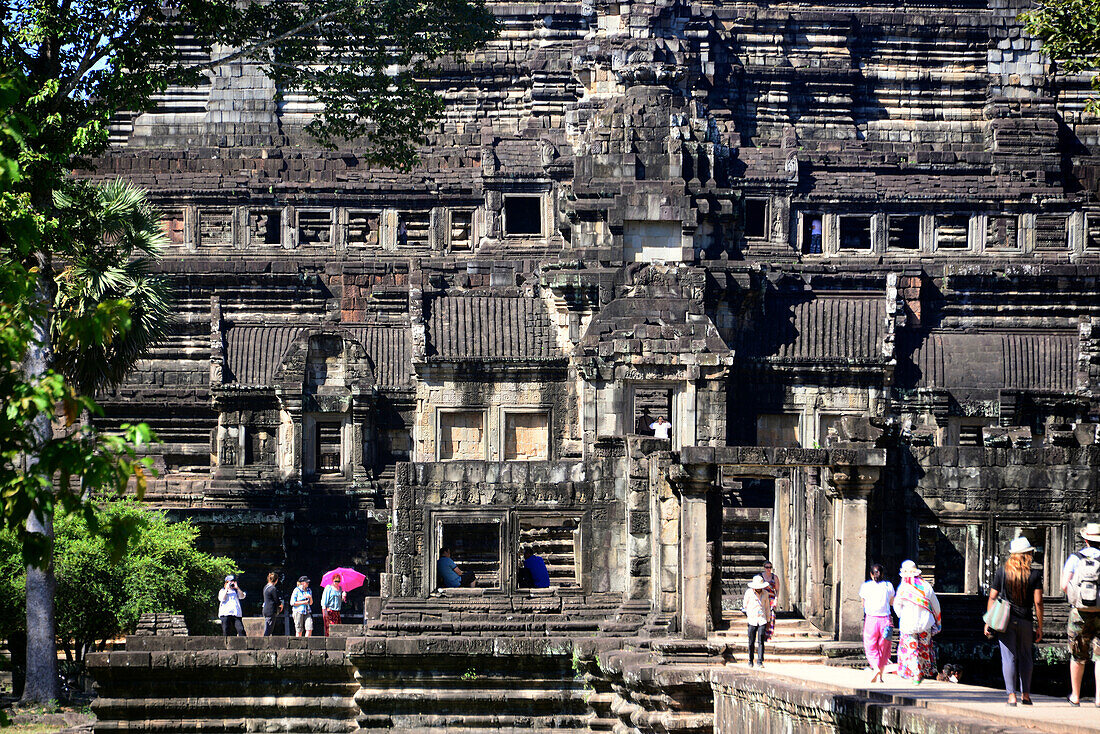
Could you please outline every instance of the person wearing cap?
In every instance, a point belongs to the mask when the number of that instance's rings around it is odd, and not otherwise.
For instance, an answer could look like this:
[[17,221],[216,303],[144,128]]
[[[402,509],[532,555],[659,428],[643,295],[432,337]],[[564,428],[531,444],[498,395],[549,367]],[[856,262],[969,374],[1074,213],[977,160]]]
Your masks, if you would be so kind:
[[897,673],[900,677],[918,685],[924,678],[936,676],[935,661],[932,637],[941,630],[941,614],[940,605],[931,584],[922,578],[922,572],[912,560],[906,560],[899,569],[900,583],[894,598],[893,608],[899,619],[899,636]]
[[[1067,625],[1068,644],[1071,658],[1070,665],[1071,692],[1068,698],[1071,705],[1080,706],[1080,692],[1085,669],[1090,659],[1096,664],[1096,674],[1100,673],[1100,611],[1093,612],[1080,609],[1072,598]],[[1066,561],[1062,569],[1061,580],[1061,588],[1063,592],[1069,594],[1071,582],[1079,564],[1086,559],[1093,560],[1100,559],[1100,523],[1088,523],[1081,533],[1086,545],[1071,555]],[[1095,703],[1100,708],[1100,685],[1098,685]]]
[[[994,632],[987,624],[984,628],[986,637],[997,637],[1001,656],[1002,671],[1008,696],[1008,706],[1017,706],[1017,690],[1022,704],[1031,705],[1030,689],[1033,667],[1034,642],[1042,640],[1043,616],[1042,571],[1032,567],[1034,548],[1025,537],[1016,537],[1009,545],[1009,556],[1004,565],[997,569],[988,597],[987,612],[999,597],[1004,597],[1010,604],[1009,624],[1003,632]],[[1033,607],[1035,611],[1034,624],[1032,611]]]
[[246,593],[239,589],[234,574],[225,576],[223,587],[218,594],[219,606],[218,615],[221,621],[223,636],[227,637],[234,636],[245,636],[245,631],[243,623],[243,614],[240,602],[246,597]]
[[864,610],[863,642],[866,656],[874,673],[870,682],[883,682],[883,676],[890,657],[892,616],[891,607],[895,594],[894,586],[883,578],[884,566],[876,563],[870,568],[870,579],[862,584],[859,593]]
[[754,668],[754,658],[756,659],[755,667],[763,668],[764,648],[771,607],[770,598],[770,584],[760,575],[756,575],[749,583],[742,602],[742,609],[746,615],[748,627],[748,646],[749,666]]
[[312,637],[313,623],[311,609],[313,598],[309,586],[309,578],[303,575],[298,580],[297,585],[291,596],[291,605],[296,637]]

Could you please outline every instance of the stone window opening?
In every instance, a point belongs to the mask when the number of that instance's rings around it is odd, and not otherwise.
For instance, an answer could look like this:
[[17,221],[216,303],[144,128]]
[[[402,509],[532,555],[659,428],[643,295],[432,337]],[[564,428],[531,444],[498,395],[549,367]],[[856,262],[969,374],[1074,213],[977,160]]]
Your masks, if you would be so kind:
[[168,240],[169,245],[173,247],[184,247],[187,243],[186,218],[183,209],[165,210],[162,219],[162,226],[164,234]]
[[450,210],[449,245],[451,251],[468,251],[472,249],[473,239],[473,210],[463,209]]
[[819,255],[823,253],[823,225],[824,217],[821,212],[803,212],[801,216],[800,241],[800,249],[803,254],[814,255]]
[[1061,596],[1060,569],[1068,553],[1074,551],[1073,547],[1065,547],[1065,539],[1070,538],[1071,546],[1075,544],[1080,537],[1075,533],[1071,532],[1062,524],[1043,525],[1020,525],[1013,523],[998,523],[996,529],[996,544],[987,582],[991,586],[996,569],[1003,566],[1008,557],[1008,549],[1013,538],[1026,537],[1031,545],[1036,549],[1032,557],[1032,568],[1044,570],[1044,594]]
[[431,210],[425,208],[424,210],[404,211],[399,212],[399,219],[397,225],[396,240],[398,249],[422,250],[426,251],[431,249]]
[[892,250],[906,250],[915,251],[920,249],[920,215],[890,215],[888,219],[887,246]]
[[938,594],[973,593],[980,591],[980,567],[982,551],[981,525],[919,524],[917,531],[917,549],[915,561],[922,570],[922,576],[931,583]]
[[348,247],[379,247],[380,214],[375,211],[352,209],[347,211],[346,243]]
[[436,548],[432,558],[434,577],[433,588],[438,589],[442,586],[436,563],[443,548],[448,548],[458,568],[464,571],[472,571],[476,576],[476,588],[498,589],[502,587],[501,560],[502,524],[499,518],[474,518],[467,520],[445,518],[438,520]]
[[549,442],[549,413],[545,411],[506,411],[504,415],[504,434],[503,459],[507,461],[536,461],[550,459]]
[[992,419],[974,418],[960,418],[949,420],[948,431],[948,445],[979,447],[984,446],[983,428],[992,424]]
[[1018,219],[1016,215],[988,215],[986,226],[986,248],[1000,248],[1015,249],[1019,248]]
[[504,231],[507,236],[543,236],[542,196],[537,194],[532,195],[524,194],[509,194],[504,196]]
[[527,550],[541,557],[545,562],[550,579],[550,586],[562,589],[580,589],[581,570],[577,562],[580,557],[580,526],[577,518],[548,517],[525,517],[518,520],[517,572]]
[[744,235],[746,239],[767,239],[769,231],[769,201],[764,198],[747,198],[744,205],[745,209],[745,216]]
[[663,417],[671,424],[669,436],[675,446],[675,417],[673,413],[674,405],[674,391],[670,388],[659,385],[636,385],[633,390],[633,418],[634,430],[638,435],[649,436],[655,436],[655,429],[650,427],[659,417]]
[[840,217],[840,230],[839,249],[849,251],[870,251],[872,247],[871,228],[871,217],[866,215],[845,215]]
[[782,413],[780,414],[758,414],[756,422],[757,446],[800,447],[800,413]]
[[465,460],[486,460],[485,410],[439,410],[438,418],[437,461]]
[[298,210],[297,217],[298,245],[302,247],[321,247],[333,245],[332,229],[333,219],[331,210]]
[[274,465],[275,455],[274,434],[272,430],[266,427],[243,426],[244,444],[243,465]]
[[250,211],[249,220],[252,244],[278,246],[282,244],[282,212],[278,209],[260,209]]
[[1057,214],[1040,214],[1035,216],[1035,246],[1037,250],[1065,250],[1068,242],[1067,216]]
[[1085,248],[1091,250],[1100,250],[1100,213],[1088,213],[1085,218]]
[[340,473],[342,469],[341,462],[341,424],[336,422],[318,421],[315,425],[315,440],[316,456],[315,463],[316,473],[320,475]]
[[935,225],[936,250],[947,249],[959,250],[969,249],[969,215],[961,214],[952,214],[936,216]]

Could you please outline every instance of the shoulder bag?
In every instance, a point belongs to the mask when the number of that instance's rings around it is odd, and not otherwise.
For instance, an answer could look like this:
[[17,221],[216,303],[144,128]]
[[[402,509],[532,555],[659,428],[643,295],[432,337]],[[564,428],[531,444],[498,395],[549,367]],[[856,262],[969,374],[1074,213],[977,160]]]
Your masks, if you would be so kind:
[[1002,581],[1001,588],[997,597],[982,618],[984,622],[992,630],[999,632],[1004,632],[1007,628],[1009,622],[1011,610],[1011,606],[1004,594],[1004,573],[1002,570]]

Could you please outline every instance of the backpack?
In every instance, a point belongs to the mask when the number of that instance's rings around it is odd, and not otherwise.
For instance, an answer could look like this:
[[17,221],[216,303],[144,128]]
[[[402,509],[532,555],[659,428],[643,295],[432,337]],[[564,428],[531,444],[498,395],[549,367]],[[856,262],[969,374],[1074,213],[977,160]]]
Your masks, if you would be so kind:
[[1100,587],[1100,558],[1085,556],[1080,551],[1074,554],[1078,560],[1067,587],[1067,596],[1071,605],[1079,609],[1094,611],[1100,611],[1100,595],[1098,591]]

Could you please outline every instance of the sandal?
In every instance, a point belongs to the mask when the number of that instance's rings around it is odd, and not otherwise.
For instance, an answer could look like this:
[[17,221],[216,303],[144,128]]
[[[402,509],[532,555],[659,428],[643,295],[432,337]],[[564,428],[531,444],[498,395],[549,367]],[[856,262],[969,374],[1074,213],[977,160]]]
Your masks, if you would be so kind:
[[1075,707],[1079,707],[1080,705],[1080,700],[1074,702],[1071,697],[1067,695],[1067,700],[1070,705]]
[[1032,700],[1029,698],[1024,698],[1020,700],[1021,705],[1028,706],[1030,706],[1034,705]]

